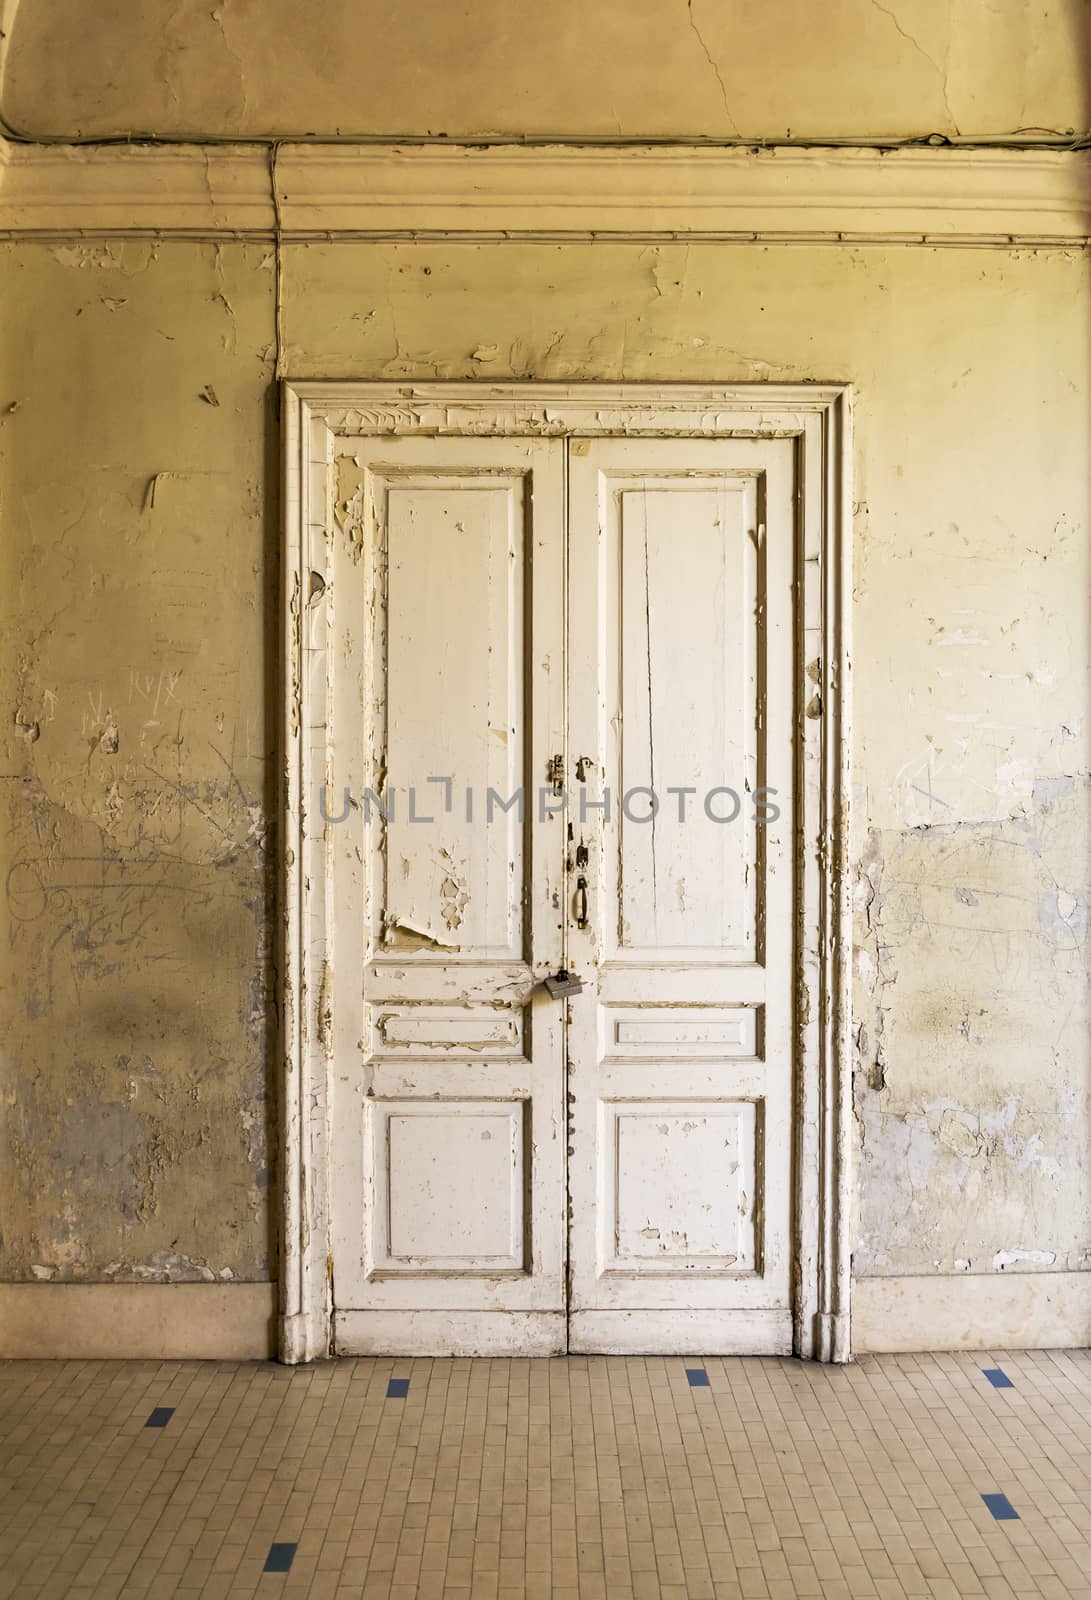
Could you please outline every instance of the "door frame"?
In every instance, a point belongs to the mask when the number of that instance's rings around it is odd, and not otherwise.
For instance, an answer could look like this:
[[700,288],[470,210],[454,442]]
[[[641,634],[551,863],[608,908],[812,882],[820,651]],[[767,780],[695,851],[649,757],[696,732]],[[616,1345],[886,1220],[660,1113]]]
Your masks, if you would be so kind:
[[281,882],[278,992],[283,1068],[281,1087],[282,1218],[279,1358],[290,1365],[330,1355],[333,1302],[330,1245],[330,1078],[335,977],[331,928],[334,897],[329,827],[306,799],[327,784],[332,739],[329,668],[335,644],[327,595],[334,530],[331,469],[336,438],[347,435],[631,436],[795,439],[798,455],[795,721],[798,741],[796,859],[796,975],[792,1294],[795,1355],[840,1363],[851,1358],[851,916],[848,859],[851,752],[851,653],[852,390],[844,384],[658,384],[288,381],[281,386],[283,443]]

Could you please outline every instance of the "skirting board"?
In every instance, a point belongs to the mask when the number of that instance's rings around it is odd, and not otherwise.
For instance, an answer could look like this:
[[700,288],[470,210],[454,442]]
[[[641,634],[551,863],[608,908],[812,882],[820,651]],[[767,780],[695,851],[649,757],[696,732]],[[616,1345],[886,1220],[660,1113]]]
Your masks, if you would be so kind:
[[980,1349],[1084,1348],[1091,1345],[1091,1271],[979,1275],[924,1275],[856,1279],[853,1286],[852,1347],[854,1355]]
[[[176,1359],[265,1360],[275,1355],[276,1286],[271,1284],[197,1284],[162,1285],[0,1284],[0,1358],[75,1359]],[[853,1295],[852,1346],[854,1355],[963,1349],[1082,1348],[1091,1345],[1091,1272],[918,1276],[857,1279]],[[542,1339],[542,1354],[552,1353],[556,1339]]]
[[47,1359],[166,1359],[267,1360],[275,1355],[276,1284],[266,1283],[96,1284],[0,1284],[0,1358]]

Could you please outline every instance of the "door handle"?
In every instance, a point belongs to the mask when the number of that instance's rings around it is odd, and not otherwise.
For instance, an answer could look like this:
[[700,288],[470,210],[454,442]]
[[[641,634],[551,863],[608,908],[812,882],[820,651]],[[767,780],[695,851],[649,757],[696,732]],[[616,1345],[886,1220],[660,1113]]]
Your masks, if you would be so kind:
[[576,925],[580,930],[587,928],[589,921],[588,886],[586,876],[581,874],[577,879],[576,892]]

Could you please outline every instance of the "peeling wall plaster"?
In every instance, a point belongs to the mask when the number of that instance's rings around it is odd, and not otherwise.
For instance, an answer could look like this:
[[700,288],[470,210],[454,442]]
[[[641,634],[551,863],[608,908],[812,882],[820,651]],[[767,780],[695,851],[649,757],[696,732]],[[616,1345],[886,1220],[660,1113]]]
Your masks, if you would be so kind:
[[326,0],[319,26],[304,26],[295,0],[143,0],[139,7],[108,0],[10,0],[4,109],[13,124],[39,135],[126,133],[264,135],[293,133],[466,136],[470,135],[818,139],[834,136],[995,135],[1024,130],[1084,131],[1090,112],[1086,76],[1088,13],[1083,0],[1031,0],[993,6],[977,0],[840,0],[820,6],[745,5],[739,0],[637,0],[598,6],[563,0],[546,7],[432,1],[414,6],[411,38],[397,0]]
[[[857,1271],[1006,1270],[1014,1266],[1079,1269],[1091,1263],[1091,1185],[1088,1172],[1087,999],[1086,909],[1090,818],[1086,774],[1076,793],[997,823],[946,823],[870,833],[859,870],[855,1096],[861,1156]],[[1071,906],[1067,920],[1056,913],[1059,899]]]
[[[1088,287],[1078,253],[741,247],[338,245],[285,248],[285,369],[295,377],[853,381],[857,385],[856,726],[858,1269],[867,1273],[1041,1271],[1083,1264],[1089,1243],[1088,816]],[[275,454],[269,392],[274,287],[264,249],[174,244],[159,247],[76,244],[3,250],[1,440],[6,532],[8,950],[17,974],[7,993],[4,1137],[16,1159],[0,1162],[5,1277],[258,1277],[267,1271],[277,1203],[269,1188],[268,1099],[276,1071],[265,1018],[275,661]],[[64,332],[55,351],[35,333],[45,325]]]
[[[3,766],[5,959],[2,1225],[4,1278],[164,1281],[268,1277],[271,1261],[270,855],[272,671],[266,641],[276,636],[275,547],[265,486],[272,464],[267,276],[260,251],[80,244],[4,252],[1,409],[20,403],[0,421],[4,538]],[[213,410],[201,396],[210,384],[221,399]]]

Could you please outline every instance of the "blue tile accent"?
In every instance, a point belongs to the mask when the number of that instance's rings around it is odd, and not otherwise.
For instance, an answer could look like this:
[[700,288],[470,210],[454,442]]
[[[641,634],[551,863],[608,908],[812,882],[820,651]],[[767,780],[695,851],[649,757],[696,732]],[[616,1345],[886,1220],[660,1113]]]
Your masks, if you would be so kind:
[[995,1369],[982,1369],[985,1376],[993,1387],[1000,1389],[1014,1387],[1012,1381],[1001,1368]]
[[164,1428],[173,1416],[175,1408],[161,1407],[156,1407],[151,1412],[145,1424],[145,1428]]
[[1014,1508],[1006,1495],[1002,1493],[990,1493],[982,1495],[983,1501],[996,1520],[1020,1520],[1019,1514]]
[[710,1382],[709,1377],[706,1370],[702,1368],[695,1369],[686,1369],[686,1376],[691,1387],[710,1387]]
[[298,1546],[296,1542],[275,1542],[271,1544],[264,1568],[264,1572],[285,1573],[290,1571]]
[[408,1396],[410,1380],[403,1378],[393,1378],[388,1381],[387,1398],[404,1398]]

